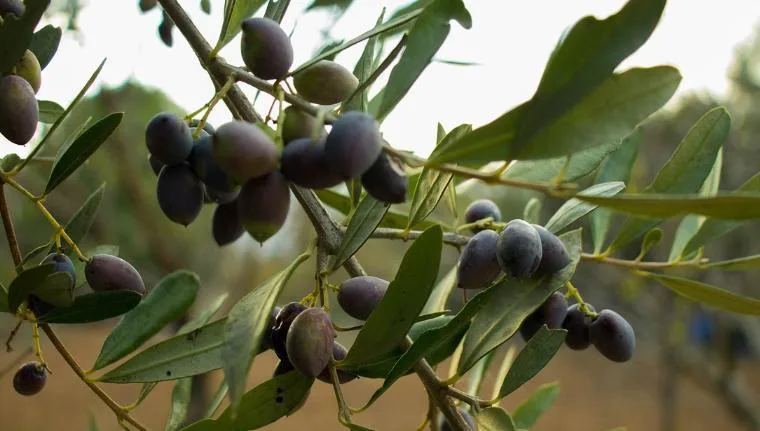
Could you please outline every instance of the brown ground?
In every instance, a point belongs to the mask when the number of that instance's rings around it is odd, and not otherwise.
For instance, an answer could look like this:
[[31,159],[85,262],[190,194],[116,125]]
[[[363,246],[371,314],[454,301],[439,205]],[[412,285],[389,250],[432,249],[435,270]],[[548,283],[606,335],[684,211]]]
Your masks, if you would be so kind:
[[[578,353],[563,349],[556,359],[524,388],[505,399],[501,405],[509,410],[540,384],[560,380],[562,387],[557,403],[537,424],[535,431],[565,430],[604,431],[622,425],[633,431],[658,430],[658,370],[652,357],[641,351],[635,361],[625,365],[608,363],[592,350]],[[50,377],[44,390],[35,397],[21,397],[11,389],[11,376],[7,375],[0,381],[0,431],[87,430],[90,414],[94,415],[101,430],[120,430],[109,410],[81,383],[48,343],[43,343],[47,361],[55,374]],[[367,412],[355,416],[356,422],[379,431],[390,430],[414,430],[421,420],[427,402],[422,388],[414,376],[401,380]],[[714,397],[684,380],[680,392],[681,400],[678,412],[679,430],[744,430]],[[336,419],[336,401],[329,385],[317,382],[306,405],[295,414],[268,427],[272,430],[305,430],[322,431],[342,429]],[[107,328],[96,326],[88,329],[59,328],[58,333],[83,365],[91,365],[98,352]],[[164,384],[159,386],[135,412],[135,416],[152,430],[162,429],[168,411],[171,384]],[[345,392],[352,405],[361,405],[378,386],[381,381],[364,379],[346,385]],[[251,383],[261,382],[271,374],[275,361],[270,352],[256,359]],[[105,385],[106,391],[120,403],[129,403],[136,395],[140,385]],[[0,371],[15,355],[0,351]],[[22,333],[16,344],[16,351],[23,351],[28,334]],[[760,366],[748,372],[754,377],[760,376]],[[490,392],[491,382],[485,386]]]

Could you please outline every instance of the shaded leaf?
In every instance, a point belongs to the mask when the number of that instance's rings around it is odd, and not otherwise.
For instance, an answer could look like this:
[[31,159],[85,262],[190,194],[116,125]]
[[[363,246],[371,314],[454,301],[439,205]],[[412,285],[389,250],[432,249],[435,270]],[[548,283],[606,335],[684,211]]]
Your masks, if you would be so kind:
[[[651,183],[644,189],[644,193],[659,194],[657,193],[680,194],[696,193],[702,186],[713,167],[719,150],[727,138],[730,128],[730,117],[724,108],[719,107],[711,110],[704,114],[690,130],[676,149],[671,158],[663,167]],[[617,236],[607,250],[615,251],[659,224],[662,220],[645,220],[633,218],[629,218],[622,225]]]
[[[567,201],[558,209],[546,224],[545,228],[551,232],[555,233],[560,231],[569,225],[596,209],[595,206],[574,198]],[[579,195],[590,196],[613,196],[625,189],[625,184],[620,181],[596,184],[580,192]]]
[[191,332],[207,324],[216,313],[222,306],[230,294],[225,292],[206,305],[200,313],[182,326],[177,332],[177,335],[179,335]]
[[658,281],[676,293],[686,298],[712,306],[716,308],[741,314],[756,315],[760,315],[760,300],[739,295],[735,293],[707,284],[696,281],[678,277],[646,272],[642,272],[642,275]]
[[547,325],[543,325],[530,340],[517,356],[510,369],[500,389],[500,397],[505,397],[516,390],[532,378],[545,367],[557,352],[564,342],[567,332],[565,329],[548,329]]
[[380,35],[393,29],[404,25],[420,16],[421,10],[415,10],[406,14],[389,19],[387,22],[368,31],[354,38],[318,55],[289,72],[288,76],[293,76],[315,64],[323,59],[333,56],[355,45],[376,35]]
[[746,270],[760,269],[760,255],[753,255],[734,259],[712,262],[704,266],[707,268],[715,268],[723,270],[735,270],[739,271]]
[[191,397],[192,382],[192,378],[186,378],[177,381],[173,387],[172,394],[170,412],[164,430],[167,431],[173,431],[178,430],[186,418]]
[[112,291],[94,292],[81,295],[75,297],[73,303],[70,307],[62,308],[56,308],[50,312],[38,318],[38,321],[48,323],[72,324],[89,323],[97,322],[119,316],[133,309],[141,301],[142,295],[132,291],[121,290],[119,291]]
[[642,244],[641,250],[638,258],[642,258],[646,256],[649,252],[651,248],[658,244],[661,240],[663,235],[663,230],[659,228],[654,228],[647,232],[643,239]]
[[559,394],[560,390],[559,383],[556,382],[540,386],[536,391],[518,405],[513,412],[513,418],[517,428],[532,429],[538,420],[554,403]]
[[390,204],[381,202],[367,194],[362,199],[359,204],[350,221],[341,243],[337,251],[333,257],[331,267],[333,269],[339,268],[361,248],[380,223],[385,214],[390,207]]
[[3,23],[0,27],[0,40],[4,41],[0,46],[0,75],[4,75],[10,72],[15,65],[21,58],[32,40],[34,31],[44,12],[50,4],[50,0],[25,0],[25,11],[20,19],[12,14],[6,14],[3,18]]
[[35,55],[39,63],[43,71],[53,58],[58,48],[62,36],[62,32],[61,28],[50,25],[46,25],[46,26],[34,33],[30,43],[29,48]]
[[50,192],[69,176],[97,150],[120,124],[123,114],[119,112],[110,114],[103,118],[88,129],[71,144],[54,164],[51,174],[45,189],[46,194]]
[[[95,191],[90,194],[82,205],[66,223],[64,229],[69,236],[75,243],[79,243],[86,235],[90,228],[96,216],[105,191],[105,183],[102,183]],[[69,245],[61,243],[64,254],[70,255],[74,252]],[[55,244],[48,249],[48,254],[55,252]]]
[[[638,154],[638,150],[643,136],[641,127],[636,127],[633,132],[623,139],[621,145],[607,157],[600,169],[594,183],[601,183],[619,181],[626,183],[630,177],[631,170]],[[590,226],[592,239],[594,246],[594,253],[596,254],[600,252],[604,244],[611,220],[613,214],[608,210],[603,208],[599,208],[590,215]]]
[[227,44],[240,32],[243,21],[251,17],[267,0],[225,0],[224,11],[224,16],[219,38],[212,52],[212,56],[217,53]]
[[260,348],[262,338],[269,320],[269,316],[277,298],[288,280],[299,265],[308,258],[310,254],[302,254],[293,263],[264,282],[237,302],[230,311],[224,329],[224,343],[222,349],[222,357],[225,378],[228,383],[231,402],[231,408],[234,412],[240,405],[245,389],[246,379],[255,355]]
[[395,277],[391,282],[383,298],[359,332],[345,359],[339,363],[343,365],[354,365],[378,358],[395,348],[405,336],[422,310],[432,291],[438,274],[442,247],[442,230],[438,225],[424,231],[412,244],[404,256]]
[[111,383],[125,383],[148,382],[180,379],[191,376],[222,368],[223,364],[221,353],[224,340],[224,329],[227,319],[221,319],[195,329],[185,334],[179,334],[158,343],[145,349],[122,364],[96,380]]
[[65,110],[60,105],[55,102],[46,100],[38,100],[39,121],[43,123],[50,124],[54,123],[62,114]]
[[461,0],[435,0],[424,8],[410,29],[405,49],[398,62],[391,71],[376,118],[381,122],[395,107],[407,93],[413,84],[429,64],[447,37],[451,27],[449,21],[453,19],[458,21],[462,27],[469,29],[472,24],[470,15]]
[[495,286],[501,293],[485,304],[478,314],[474,318],[465,338],[462,356],[457,373],[462,375],[473,366],[479,359],[505,342],[515,334],[523,320],[548,298],[555,291],[569,281],[574,273],[581,255],[581,229],[562,234],[559,238],[565,243],[571,260],[570,264],[556,274],[538,279],[529,279],[525,280],[511,279],[504,283]]
[[495,352],[494,350],[480,359],[471,369],[468,374],[466,392],[471,395],[477,396],[480,390],[489,368],[495,357]]
[[15,314],[20,306],[26,299],[28,295],[42,283],[43,283],[48,276],[54,272],[55,267],[55,263],[51,262],[24,270],[13,279],[8,288],[8,306],[10,311]]
[[46,277],[46,278],[28,293],[33,294],[48,303],[56,307],[68,307],[72,305],[74,300],[73,289],[73,281],[71,275],[67,272],[55,272]]
[[[353,75],[357,77],[360,83],[364,83],[372,75],[373,69],[373,65],[377,43],[377,34],[368,39],[363,51],[353,70]],[[368,86],[344,102],[341,107],[341,112],[347,112],[355,110],[366,112],[368,108],[368,95],[370,88]],[[381,27],[385,12],[385,8],[383,8],[374,28]]]
[[10,313],[10,311],[8,303],[8,294],[5,288],[1,283],[0,286],[0,312],[5,312]]
[[513,420],[505,410],[498,406],[496,407],[488,407],[480,411],[474,418],[478,426],[478,431],[517,431]]
[[659,66],[651,68],[634,68],[612,76],[564,114],[534,133],[526,142],[515,145],[515,134],[524,112],[531,103],[526,102],[492,122],[477,129],[432,157],[431,162],[484,163],[497,160],[513,160],[538,159],[559,157],[615,142],[631,133],[638,124],[660,108],[671,98],[680,83],[681,75],[675,68],[668,66]]
[[122,358],[135,350],[169,323],[181,317],[194,301],[200,287],[200,281],[196,274],[184,270],[179,270],[168,275],[161,280],[134,309],[127,313],[111,332],[104,343],[93,367],[94,370],[100,369]]

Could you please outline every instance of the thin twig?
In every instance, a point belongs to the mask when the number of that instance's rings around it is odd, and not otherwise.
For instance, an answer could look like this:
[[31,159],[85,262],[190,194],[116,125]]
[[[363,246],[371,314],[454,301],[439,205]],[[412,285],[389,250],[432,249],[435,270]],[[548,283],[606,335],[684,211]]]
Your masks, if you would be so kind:
[[0,186],[0,215],[1,215],[6,236],[17,273],[21,271],[22,263],[22,257],[13,225],[12,219],[10,215],[5,194],[5,185],[3,182]]
[[53,330],[48,324],[40,324],[40,328],[43,330],[54,346],[72,369],[77,375],[90,389],[97,396],[114,412],[118,419],[125,421],[141,431],[147,431],[147,428],[135,419],[120,406],[107,394],[99,387],[87,378],[83,370],[64,345]]

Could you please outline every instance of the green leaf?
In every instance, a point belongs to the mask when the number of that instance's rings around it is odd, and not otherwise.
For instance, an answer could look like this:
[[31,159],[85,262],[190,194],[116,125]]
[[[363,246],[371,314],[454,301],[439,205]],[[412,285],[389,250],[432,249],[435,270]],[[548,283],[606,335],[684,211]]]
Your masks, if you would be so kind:
[[477,396],[480,390],[489,368],[495,357],[494,350],[480,359],[469,372],[468,375],[466,391],[469,395]]
[[416,19],[420,16],[421,10],[415,10],[408,13],[392,18],[388,21],[380,26],[376,26],[368,31],[344,43],[318,55],[289,72],[287,76],[293,76],[322,60],[335,55],[371,37],[385,33],[391,30],[404,25],[411,21]]
[[[344,214],[349,214],[351,211],[351,202],[349,197],[328,189],[313,190],[323,203],[335,209]],[[391,210],[387,211],[380,224],[381,227],[385,227],[403,229],[407,226],[409,218],[405,214]],[[440,224],[440,222],[433,220],[429,220],[420,222],[417,227],[421,229],[425,229]],[[441,224],[447,230],[451,230],[451,228]]]
[[487,407],[479,412],[474,418],[478,426],[478,431],[517,431],[513,420],[507,412],[500,407]]
[[43,71],[53,58],[58,48],[62,34],[61,28],[50,25],[47,25],[33,34],[29,48],[35,55],[39,63]]
[[656,245],[661,241],[663,234],[663,230],[659,228],[653,228],[646,233],[643,240],[640,252],[638,256],[639,259],[644,258],[648,254],[652,247]]
[[[546,229],[554,233],[558,232],[574,222],[578,220],[594,210],[597,207],[574,198],[567,201],[559,208],[545,225]],[[619,181],[596,184],[580,192],[579,195],[590,196],[613,196],[625,189],[625,184]]]
[[111,364],[129,354],[138,348],[151,337],[157,333],[166,325],[182,316],[194,301],[200,287],[200,281],[196,274],[184,270],[179,270],[168,275],[161,280],[134,309],[127,313],[106,339],[92,369],[97,370]]
[[384,297],[359,332],[355,341],[341,365],[355,365],[375,359],[394,349],[405,336],[422,310],[432,291],[438,274],[442,247],[442,230],[438,225],[424,231],[412,244],[404,256],[395,277],[391,282]]
[[676,293],[686,298],[694,301],[701,302],[719,309],[741,314],[756,315],[760,315],[760,300],[739,295],[721,288],[696,281],[678,277],[646,272],[642,272],[642,274],[661,283]]
[[464,341],[463,351],[458,368],[458,374],[462,375],[473,366],[479,359],[505,342],[515,334],[523,320],[550,296],[555,291],[560,288],[571,279],[580,258],[582,241],[581,236],[581,230],[578,229],[559,236],[565,244],[572,262],[556,274],[538,279],[530,279],[524,280],[510,279],[505,283],[494,286],[502,293],[493,297],[474,318]]
[[556,178],[560,173],[564,171],[563,177],[565,182],[572,182],[584,177],[593,171],[611,154],[621,147],[621,141],[614,141],[608,144],[587,149],[573,154],[568,164],[567,156],[538,160],[519,160],[510,165],[501,178],[535,182],[547,182]]
[[43,283],[48,276],[54,272],[55,264],[51,262],[46,264],[33,267],[23,271],[13,279],[8,288],[8,306],[10,311],[15,314],[20,306],[26,299],[28,295],[42,283]]
[[180,379],[222,368],[222,347],[224,343],[224,335],[226,319],[221,319],[195,329],[187,333],[179,334],[153,345],[142,351],[119,366],[96,380],[111,383],[127,383],[150,382]]
[[292,371],[273,378],[257,386],[242,397],[239,407],[233,416],[230,406],[225,410],[217,421],[221,425],[225,425],[220,429],[231,430],[246,430],[260,428],[274,422],[284,416],[288,415],[308,397],[314,379],[306,376],[296,371]]
[[38,321],[46,323],[74,324],[89,323],[97,322],[119,316],[133,309],[140,301],[142,296],[136,292],[120,290],[122,291],[113,291],[93,292],[75,297],[73,303],[70,307],[62,308],[55,308],[50,312],[38,318]]
[[[699,191],[713,167],[719,150],[725,141],[729,133],[731,120],[725,108],[718,107],[711,110],[704,114],[690,130],[676,149],[671,158],[659,172],[653,181],[644,189],[644,193],[690,194]],[[611,252],[617,250],[659,224],[662,220],[646,220],[630,218],[623,223],[617,236],[608,249]]]
[[71,275],[67,272],[56,272],[48,276],[39,284],[29,292],[46,302],[56,307],[68,307],[72,305],[74,300],[73,289],[73,281]]
[[538,331],[528,342],[518,355],[510,368],[508,373],[500,389],[500,397],[504,397],[512,393],[532,378],[545,367],[557,352],[564,342],[567,332],[565,329],[549,329],[545,324]]
[[96,151],[108,138],[119,125],[124,114],[119,112],[110,114],[99,121],[92,126],[81,135],[71,144],[54,164],[51,174],[45,189],[45,194],[49,193],[70,175]]
[[591,16],[586,16],[575,24],[561,39],[549,58],[537,90],[521,119],[517,133],[517,147],[528,147],[531,137],[549,124],[555,121],[569,111],[583,99],[604,83],[623,60],[640,48],[650,36],[657,25],[665,5],[665,0],[634,0],[628,2],[621,10],[603,20],[599,20]]
[[511,160],[540,159],[564,156],[598,146],[611,144],[628,135],[638,124],[660,108],[672,97],[681,79],[680,73],[674,68],[667,65],[650,68],[635,68],[613,75],[586,97],[561,116],[534,133],[526,142],[517,145],[515,138],[516,129],[531,102],[527,102],[488,124],[477,129],[432,157],[431,162],[484,163],[497,160]]
[[554,403],[559,394],[560,390],[559,383],[556,382],[540,386],[533,394],[518,405],[513,412],[513,418],[517,428],[532,429],[538,420]]
[[[374,58],[377,45],[377,35],[368,39],[363,51],[353,70],[353,74],[357,77],[360,83],[364,83],[372,75]],[[368,108],[368,94],[371,87],[368,86],[344,102],[341,107],[341,112],[346,112],[356,110],[366,112]],[[385,8],[383,8],[375,26],[377,28],[382,25],[385,12]]]
[[207,324],[210,320],[222,306],[228,297],[230,293],[223,293],[204,307],[202,311],[195,317],[186,323],[177,331],[177,335],[179,335],[191,332]]
[[360,202],[350,221],[339,248],[332,260],[331,268],[336,269],[340,267],[360,249],[377,227],[390,207],[390,204],[378,201],[369,195],[365,195]]
[[269,316],[277,298],[284,288],[287,281],[300,264],[308,258],[310,254],[302,254],[290,265],[268,279],[258,287],[238,301],[229,312],[225,326],[224,343],[222,349],[222,358],[225,378],[228,383],[232,411],[236,410],[240,405],[245,388],[247,375],[252,365],[254,357],[260,347],[262,338],[269,320]]
[[449,21],[453,19],[458,21],[460,25],[466,29],[470,28],[472,24],[471,16],[461,0],[435,0],[424,8],[409,32],[406,47],[398,62],[391,71],[376,118],[381,122],[395,107],[407,93],[414,83],[430,63],[450,32],[451,26]]
[[713,262],[703,266],[706,268],[715,268],[723,270],[731,270],[738,271],[760,269],[760,255],[752,255],[733,259]]
[[225,0],[224,11],[224,16],[219,38],[212,52],[212,56],[216,54],[236,36],[240,32],[243,21],[253,16],[260,7],[263,6],[266,0]]
[[[406,228],[411,228],[427,218],[434,210],[450,185],[454,174],[447,173],[427,167],[425,167],[416,183],[410,210],[409,212],[410,216]],[[457,140],[466,134],[472,129],[470,125],[465,124],[457,127],[443,137],[438,140],[438,146],[446,146],[448,142]],[[443,129],[439,129],[439,135],[442,130]]]
[[533,197],[528,202],[523,210],[523,219],[529,223],[538,224],[540,221],[540,214],[542,203],[540,199]]
[[700,197],[692,194],[683,195],[631,193],[610,197],[579,197],[579,199],[604,207],[638,216],[657,219],[658,223],[662,219],[687,214],[697,214],[725,220],[747,220],[760,218],[760,193],[731,193],[721,194],[711,197]]
[[[363,377],[370,378],[386,378],[397,361],[406,351],[398,347],[394,351],[382,358],[354,366],[347,367],[342,365],[338,367]],[[439,363],[448,359],[456,349],[464,335],[464,330],[462,332],[450,338],[427,354],[425,358],[432,367]],[[415,323],[410,330],[408,335],[414,343],[424,334],[429,331],[443,326],[452,320],[454,316],[447,315]],[[405,374],[410,374],[414,370],[410,370]]]
[[177,381],[173,387],[170,412],[164,430],[167,431],[174,431],[178,430],[186,418],[191,397],[192,382],[192,378],[186,378]]
[[63,107],[56,103],[56,102],[44,100],[38,100],[39,117],[39,121],[43,123],[49,124],[53,124],[60,117],[64,111]]
[[[741,226],[741,222],[719,220],[707,218],[696,233],[689,241],[684,248],[682,255],[687,256],[698,250],[702,246],[713,240],[718,238],[728,233]],[[760,173],[756,173],[736,190],[739,192],[760,192]]]
[[306,9],[306,11],[309,11],[320,8],[335,8],[340,10],[344,10],[348,8],[354,0],[313,0]]
[[0,27],[0,40],[5,41],[0,47],[0,75],[4,75],[10,72],[11,70],[21,58],[32,40],[34,31],[44,12],[50,4],[50,0],[25,0],[25,11],[19,19],[15,15],[7,14],[3,19],[3,23]]
[[424,358],[437,347],[466,330],[473,316],[477,314],[483,307],[497,295],[501,295],[504,281],[479,293],[469,301],[456,316],[445,325],[431,329],[422,334],[407,351],[403,353],[387,376],[382,387],[373,394],[370,404],[376,400],[400,378],[406,374],[420,359]]
[[[623,139],[621,145],[607,157],[600,169],[594,183],[601,183],[617,181],[626,182],[630,179],[631,170],[638,154],[638,149],[643,137],[641,126],[635,128],[633,132]],[[594,253],[597,254],[601,251],[611,222],[612,213],[608,209],[599,208],[591,214],[590,221],[591,234],[594,246]]]
[[[105,183],[102,183],[95,191],[90,194],[82,205],[67,222],[64,227],[65,230],[69,236],[75,243],[79,243],[86,235],[90,228],[96,216],[105,191]],[[70,255],[73,251],[70,246],[62,243],[62,249],[65,254]],[[52,253],[56,251],[55,245],[49,247],[48,253]]]

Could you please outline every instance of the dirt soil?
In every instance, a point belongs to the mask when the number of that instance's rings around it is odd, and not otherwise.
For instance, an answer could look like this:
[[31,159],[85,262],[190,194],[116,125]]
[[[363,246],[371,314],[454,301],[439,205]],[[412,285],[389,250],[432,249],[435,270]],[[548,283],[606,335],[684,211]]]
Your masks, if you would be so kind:
[[[658,380],[660,376],[654,356],[640,351],[632,363],[616,364],[605,361],[592,349],[582,352],[563,349],[555,360],[528,384],[502,402],[503,407],[510,410],[540,385],[559,380],[562,388],[555,406],[536,424],[535,431],[607,431],[619,426],[626,426],[629,431],[658,431],[659,415]],[[42,392],[35,397],[24,397],[15,393],[11,387],[12,373],[0,379],[0,431],[88,430],[90,417],[95,417],[100,430],[121,430],[110,411],[75,375],[47,341],[42,340],[46,358],[53,372]],[[427,402],[423,388],[413,375],[400,380],[385,396],[366,412],[354,416],[355,422],[379,431],[414,430],[421,422]],[[741,430],[745,428],[732,417],[718,398],[683,379],[679,390],[680,402],[677,412],[678,430]],[[329,385],[317,381],[305,406],[293,415],[267,427],[271,430],[297,430],[326,431],[343,429],[337,421],[335,397]],[[107,327],[101,325],[84,329],[69,327],[58,328],[59,335],[85,369],[93,362],[107,333]],[[151,430],[163,429],[169,406],[171,384],[162,384],[133,412],[135,416]],[[345,395],[353,406],[362,405],[380,384],[380,380],[361,379],[345,385]],[[268,379],[275,365],[275,356],[269,352],[256,358],[250,381],[252,385]],[[103,387],[119,403],[126,404],[134,400],[141,386],[108,384]],[[742,372],[752,378],[749,387],[760,388],[760,365],[747,365]],[[22,332],[15,346],[18,353],[28,346],[29,334]],[[6,354],[3,349],[0,353],[0,371],[13,360],[16,353]],[[213,390],[221,372],[215,372]],[[489,393],[492,385],[490,380],[484,386]],[[443,375],[447,367],[439,367],[439,375]]]

